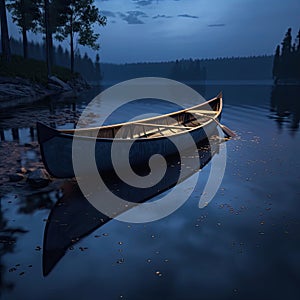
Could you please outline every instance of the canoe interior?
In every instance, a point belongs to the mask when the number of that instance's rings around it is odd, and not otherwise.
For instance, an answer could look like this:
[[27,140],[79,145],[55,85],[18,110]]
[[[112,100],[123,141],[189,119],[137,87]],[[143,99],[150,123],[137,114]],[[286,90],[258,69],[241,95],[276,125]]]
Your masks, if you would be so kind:
[[187,131],[201,127],[219,117],[222,109],[222,96],[220,95],[206,102],[193,107],[169,114],[131,122],[94,128],[71,130],[60,130],[61,133],[72,135],[88,137],[94,137],[108,139],[144,139],[175,135]]

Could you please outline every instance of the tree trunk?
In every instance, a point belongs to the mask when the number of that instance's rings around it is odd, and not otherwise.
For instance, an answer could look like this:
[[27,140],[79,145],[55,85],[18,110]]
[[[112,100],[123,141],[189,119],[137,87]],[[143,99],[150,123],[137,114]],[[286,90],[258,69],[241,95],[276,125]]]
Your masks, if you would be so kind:
[[6,11],[5,0],[0,0],[0,12],[1,30],[1,34],[2,54],[5,61],[10,61],[11,57],[10,45],[9,40],[8,29]]
[[21,19],[22,28],[22,32],[23,50],[23,56],[26,60],[28,57],[28,46],[27,33],[26,22],[25,5],[24,0],[21,0],[21,15],[22,21]]
[[23,56],[26,60],[28,57],[28,47],[27,32],[25,27],[23,25],[22,29],[22,33],[23,45]]
[[47,72],[47,76],[50,77],[52,72],[51,71],[51,57],[50,51],[51,53],[50,46],[51,41],[50,40],[51,36],[50,31],[49,12],[49,0],[44,0],[45,19],[45,23],[46,39],[46,56]]
[[71,15],[70,24],[71,29],[70,32],[70,50],[71,66],[71,73],[74,73],[74,45],[73,28],[73,22],[72,22],[73,20]]
[[53,40],[53,35],[52,30],[50,30],[49,35],[49,48],[50,62],[51,66],[55,65],[54,51]]
[[74,46],[73,35],[71,32],[70,37],[70,50],[71,66],[71,73],[74,73]]

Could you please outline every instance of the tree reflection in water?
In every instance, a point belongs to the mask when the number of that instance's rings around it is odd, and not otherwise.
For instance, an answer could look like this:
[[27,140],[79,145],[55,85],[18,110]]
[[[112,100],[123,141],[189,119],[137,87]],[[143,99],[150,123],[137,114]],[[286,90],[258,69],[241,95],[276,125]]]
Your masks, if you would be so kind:
[[275,85],[272,90],[271,97],[271,101],[270,105],[271,107],[271,111],[275,113],[275,119],[278,125],[278,129],[282,129],[284,123],[289,123],[290,130],[297,131],[299,127],[300,115],[300,86],[294,85]]

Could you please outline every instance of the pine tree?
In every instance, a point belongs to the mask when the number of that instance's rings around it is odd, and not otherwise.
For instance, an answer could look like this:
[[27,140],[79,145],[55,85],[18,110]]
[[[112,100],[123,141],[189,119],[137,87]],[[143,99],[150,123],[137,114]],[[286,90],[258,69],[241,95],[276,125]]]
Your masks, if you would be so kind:
[[94,66],[95,70],[95,79],[96,81],[100,81],[102,78],[100,63],[100,57],[98,53],[97,54],[95,60]]
[[59,45],[56,52],[56,61],[57,65],[63,66],[64,64],[63,60],[64,60],[63,54],[64,55],[62,46],[59,43]]
[[300,51],[300,31],[299,29],[296,39],[297,43],[296,47],[296,51]]
[[294,65],[296,69],[296,79],[297,77],[300,81],[300,31],[299,29],[296,39],[296,46],[295,59],[295,63]]
[[71,66],[69,65],[70,59],[70,54],[68,50],[66,49],[65,48],[64,55],[64,62],[63,66],[68,68]]
[[283,40],[282,45],[282,54],[283,56],[287,55],[291,52],[292,42],[292,37],[291,32],[292,30],[293,29],[289,28]]
[[182,62],[179,62],[178,58],[175,62],[175,63],[172,70],[172,78],[176,79],[177,80],[181,79],[182,73]]
[[273,77],[275,80],[279,77],[280,63],[280,46],[278,45],[276,49],[276,50],[273,63],[273,68],[272,73]]

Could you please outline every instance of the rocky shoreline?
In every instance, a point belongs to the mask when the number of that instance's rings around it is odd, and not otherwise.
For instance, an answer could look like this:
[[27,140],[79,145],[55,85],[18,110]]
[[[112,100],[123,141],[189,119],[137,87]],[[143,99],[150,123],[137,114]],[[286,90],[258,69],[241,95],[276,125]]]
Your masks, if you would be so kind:
[[[0,198],[6,194],[11,193],[16,193],[25,197],[31,195],[43,193],[49,193],[52,191],[58,190],[66,180],[52,178],[44,168],[42,161],[41,163],[39,146],[37,142],[33,142],[21,145],[16,142],[0,142],[0,156],[1,160],[0,165]],[[31,156],[33,154],[38,158],[35,160],[25,159],[27,152],[31,152]]]
[[71,80],[66,83],[54,76],[50,76],[47,86],[38,83],[32,82],[26,79],[20,78],[16,78],[0,77],[0,109],[4,109],[9,107],[13,107],[22,104],[32,103],[43,99],[48,96],[59,94],[66,94],[66,96],[76,96],[80,92],[91,87],[89,85],[83,78],[79,77]]
[[[52,178],[44,168],[41,158],[39,146],[37,142],[33,142],[22,144],[15,141],[3,141],[0,142],[0,198],[9,193],[17,194],[22,197],[26,197],[34,194],[49,193],[53,191],[57,191],[63,184],[66,180],[56,179]],[[37,83],[33,83],[28,80],[20,78],[10,78],[0,77],[0,108],[5,112],[5,108],[32,103],[43,99],[48,96],[53,95],[76,97],[78,92],[91,88],[84,79],[80,78],[75,79],[66,83],[56,77],[52,76],[47,86],[42,85]],[[34,126],[37,120],[45,122],[47,124],[54,120],[59,124],[63,124],[69,120],[73,122],[77,121],[78,115],[76,112],[67,110],[56,115],[45,114],[37,117],[34,112],[29,112],[30,115],[21,118],[13,119],[9,119],[8,122],[22,127],[27,126]]]

